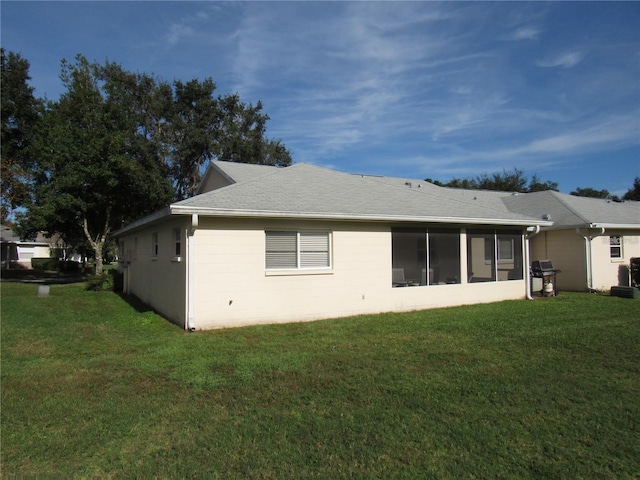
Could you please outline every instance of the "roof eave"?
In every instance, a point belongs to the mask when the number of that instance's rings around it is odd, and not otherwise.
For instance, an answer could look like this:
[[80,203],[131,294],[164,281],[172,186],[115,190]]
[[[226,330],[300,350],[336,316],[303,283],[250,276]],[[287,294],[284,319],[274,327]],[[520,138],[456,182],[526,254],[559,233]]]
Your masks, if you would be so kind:
[[171,206],[169,206],[152,214],[135,221],[129,224],[122,228],[115,231],[110,234],[114,237],[118,237],[124,234],[156,222],[172,214],[171,210]]
[[171,214],[178,215],[188,215],[195,214],[216,217],[251,218],[279,218],[321,220],[357,221],[382,222],[424,222],[458,224],[483,225],[543,226],[551,226],[552,222],[529,219],[508,219],[424,216],[388,215],[358,215],[335,213],[303,212],[257,210],[215,209],[204,207],[192,207],[171,205]]
[[610,229],[640,230],[640,223],[636,224],[627,224],[605,223],[581,223],[577,224],[553,224],[549,226],[542,227],[546,230],[572,230],[577,228],[584,229],[602,229],[600,228]]

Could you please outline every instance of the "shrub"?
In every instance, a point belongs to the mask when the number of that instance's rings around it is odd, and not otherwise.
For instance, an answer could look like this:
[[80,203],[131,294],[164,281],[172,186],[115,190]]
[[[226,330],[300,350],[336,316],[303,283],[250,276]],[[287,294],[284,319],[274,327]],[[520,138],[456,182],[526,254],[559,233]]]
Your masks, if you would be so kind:
[[92,291],[96,291],[113,290],[114,284],[114,280],[113,276],[106,272],[102,272],[101,274],[90,275],[87,280],[87,285],[86,289]]
[[31,259],[31,265],[34,270],[38,271],[42,271],[49,270],[58,271],[60,262],[56,258],[42,257],[35,257]]
[[111,270],[108,271],[112,278],[113,290],[113,291],[117,292],[121,292],[123,291],[124,279],[123,273],[122,273],[115,269]]

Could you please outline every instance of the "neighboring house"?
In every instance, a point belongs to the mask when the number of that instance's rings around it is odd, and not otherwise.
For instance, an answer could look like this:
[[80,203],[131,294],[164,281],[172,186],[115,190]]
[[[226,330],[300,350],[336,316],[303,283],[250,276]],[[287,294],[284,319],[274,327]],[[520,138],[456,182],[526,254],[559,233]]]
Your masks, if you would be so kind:
[[113,234],[118,237],[125,292],[134,295],[166,317],[186,329],[206,329],[264,323],[302,321],[389,311],[404,311],[529,297],[528,236],[553,224],[537,216],[510,210],[504,200],[513,196],[508,193],[442,188],[424,181],[343,173],[305,164],[281,168],[212,161],[203,181],[199,194],[131,224]]
[[35,240],[21,240],[8,226],[0,225],[0,241],[1,263],[2,269],[10,269],[14,268],[21,269],[29,269],[32,267],[31,262],[31,258],[48,258],[51,252],[49,244],[45,237],[39,234]]
[[506,205],[510,210],[539,218],[545,218],[552,222],[553,226],[543,226],[540,232],[530,240],[532,259],[550,259],[555,267],[561,271],[557,276],[557,286],[559,290],[585,291],[608,290],[611,286],[630,285],[630,259],[636,257],[640,257],[640,203],[632,201],[618,203],[610,200],[573,196],[551,191],[546,191],[520,195],[509,196],[504,199]]

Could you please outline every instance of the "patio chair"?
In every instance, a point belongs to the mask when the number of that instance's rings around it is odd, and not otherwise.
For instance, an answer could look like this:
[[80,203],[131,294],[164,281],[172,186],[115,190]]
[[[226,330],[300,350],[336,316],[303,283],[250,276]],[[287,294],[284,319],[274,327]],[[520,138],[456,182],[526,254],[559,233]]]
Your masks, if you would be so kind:
[[402,287],[407,286],[408,283],[405,278],[404,272],[404,268],[392,268],[392,286],[395,287]]

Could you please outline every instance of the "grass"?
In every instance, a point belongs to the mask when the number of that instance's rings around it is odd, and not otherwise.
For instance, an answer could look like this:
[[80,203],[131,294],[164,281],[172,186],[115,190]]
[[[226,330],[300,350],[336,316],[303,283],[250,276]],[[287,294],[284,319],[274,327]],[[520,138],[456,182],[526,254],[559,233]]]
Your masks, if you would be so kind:
[[600,478],[638,478],[640,471],[640,301],[600,295],[563,293],[560,297],[306,323],[186,333],[141,306],[109,292],[87,292],[82,285],[52,285],[50,297],[36,298],[37,286],[2,282],[2,359],[1,464],[4,477],[201,478]]

